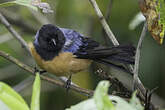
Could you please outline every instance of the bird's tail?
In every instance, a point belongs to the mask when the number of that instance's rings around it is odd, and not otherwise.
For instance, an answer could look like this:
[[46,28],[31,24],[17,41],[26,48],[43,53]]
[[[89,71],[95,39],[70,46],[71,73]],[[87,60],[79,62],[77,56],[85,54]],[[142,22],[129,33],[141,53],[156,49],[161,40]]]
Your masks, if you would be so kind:
[[[97,53],[101,54],[101,52],[103,56],[101,57],[99,57],[95,59],[93,59],[97,62],[111,66],[116,67],[114,68],[120,69],[127,72],[130,72],[126,66],[128,64],[134,64],[135,62],[134,55],[135,57],[135,49],[136,51],[135,47],[134,47],[131,45],[121,45],[114,47],[110,48],[106,48],[94,51],[97,52],[94,54],[99,54]],[[108,54],[109,52],[109,56]]]
[[128,64],[134,64],[135,49],[136,51],[135,47],[129,44],[127,45],[121,45],[108,48],[107,47],[103,47],[92,49],[86,50],[87,53],[85,55],[81,55],[77,54],[78,56],[78,58],[89,59],[91,59],[97,62],[111,66],[112,66],[119,69],[129,72],[131,72],[123,65]]

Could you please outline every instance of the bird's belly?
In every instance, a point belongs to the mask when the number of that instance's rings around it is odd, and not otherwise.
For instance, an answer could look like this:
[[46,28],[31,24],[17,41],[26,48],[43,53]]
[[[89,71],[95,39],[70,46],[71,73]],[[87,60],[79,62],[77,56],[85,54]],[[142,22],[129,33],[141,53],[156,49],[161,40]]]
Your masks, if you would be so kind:
[[84,59],[78,59],[73,57],[75,56],[71,53],[67,52],[63,53],[61,53],[57,56],[51,61],[42,62],[42,63],[41,67],[49,72],[54,74],[58,76],[68,76],[70,74],[79,72],[84,70],[88,68],[91,62],[90,60]]
[[58,76],[67,76],[73,73],[76,73],[84,70],[88,68],[91,63],[91,60],[84,59],[80,59],[76,58],[75,57],[72,53],[68,52],[65,52],[61,53],[57,56],[51,60],[47,61],[43,60],[35,50],[34,46],[30,46],[31,53],[34,58],[35,59],[37,64],[43,69],[50,73],[52,73]]

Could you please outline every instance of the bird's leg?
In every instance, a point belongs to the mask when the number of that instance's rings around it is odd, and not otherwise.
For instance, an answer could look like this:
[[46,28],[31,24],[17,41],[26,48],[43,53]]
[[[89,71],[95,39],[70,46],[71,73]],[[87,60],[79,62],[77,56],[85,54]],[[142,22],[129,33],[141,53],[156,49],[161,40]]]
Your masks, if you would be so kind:
[[38,72],[39,72],[39,71],[35,65],[34,70],[34,74]]
[[35,65],[34,69],[34,73],[39,72],[39,74],[43,74],[44,73],[48,71],[43,70],[41,71],[38,69],[37,68]]
[[68,92],[70,88],[71,82],[71,80],[72,74],[68,76],[70,77],[67,79],[65,87],[67,91]]

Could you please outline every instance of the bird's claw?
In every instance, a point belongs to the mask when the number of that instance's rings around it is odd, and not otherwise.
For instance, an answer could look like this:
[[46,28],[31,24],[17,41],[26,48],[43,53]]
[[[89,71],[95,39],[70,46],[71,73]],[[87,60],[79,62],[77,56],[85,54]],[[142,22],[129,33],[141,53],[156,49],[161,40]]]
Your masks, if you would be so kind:
[[38,74],[42,74],[46,72],[45,70],[39,71],[41,70],[37,69],[36,65],[34,68],[34,74],[38,72],[40,73]]
[[72,75],[70,75],[66,82],[65,86],[67,93],[69,91],[71,83],[71,79]]

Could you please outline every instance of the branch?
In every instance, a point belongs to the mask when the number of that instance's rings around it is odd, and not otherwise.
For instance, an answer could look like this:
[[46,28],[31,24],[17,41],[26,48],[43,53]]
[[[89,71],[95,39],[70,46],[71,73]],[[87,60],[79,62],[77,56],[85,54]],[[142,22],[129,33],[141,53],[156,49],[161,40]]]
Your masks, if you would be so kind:
[[10,24],[18,26],[19,28],[25,32],[35,34],[37,30],[37,25],[32,25],[33,23],[29,21],[26,20],[26,23],[25,21],[22,17],[14,13],[14,11],[12,11],[5,9],[1,9],[0,12],[8,21],[9,23],[10,21]]
[[134,72],[134,76],[138,76],[139,64],[140,60],[140,56],[142,44],[144,38],[146,34],[147,28],[147,24],[145,23],[143,27],[142,33],[141,33],[139,41],[137,46],[135,58]]
[[97,4],[95,0],[89,0],[95,11],[97,15],[98,16],[101,23],[105,31],[109,38],[115,46],[119,45],[119,43],[112,32],[105,19]]
[[[15,64],[26,71],[29,72],[33,75],[35,75],[35,69],[21,62],[15,58],[8,54],[2,51],[0,51],[0,56],[1,56],[11,62]],[[74,85],[70,85],[70,89],[71,89],[79,93],[83,94],[87,96],[91,96],[93,95],[93,91],[82,88],[79,87]],[[50,78],[46,76],[42,75],[40,75],[41,79],[45,80],[49,82],[57,85],[58,86],[65,88],[65,85],[66,83],[62,81]]]
[[5,26],[8,30],[13,36],[14,37],[21,43],[22,47],[23,47],[30,53],[29,49],[27,44],[18,33],[14,30],[10,24],[2,14],[0,12],[0,21],[3,22],[1,23],[5,25]]
[[[145,22],[141,33],[139,41],[137,46],[135,58],[135,63],[133,73],[134,73],[133,78],[133,86],[134,90],[137,89],[141,90],[140,91],[140,95],[139,93],[140,97],[141,97],[145,99],[146,101],[146,98],[149,98],[147,97],[145,97],[147,93],[147,91],[144,86],[140,80],[138,76],[139,71],[139,67],[140,57],[141,53],[142,43],[147,31],[147,23]],[[150,101],[150,105],[147,106],[152,106],[153,109],[155,109],[155,107]]]
[[[134,89],[136,89],[136,86],[135,85],[140,82],[138,81],[139,79],[138,77],[139,69],[140,55],[141,51],[142,43],[147,31],[147,25],[146,21],[143,27],[143,29],[141,33],[139,41],[137,46],[135,58],[135,63],[133,73],[134,73],[133,78],[133,83],[134,81],[133,85],[134,83]],[[145,95],[146,91],[144,88],[140,90],[144,91],[141,93],[145,93],[142,95]]]
[[[106,33],[112,42],[115,46],[118,45],[119,45],[119,43],[116,38],[112,32],[105,19],[98,6],[95,0],[89,0],[95,11],[97,15],[98,16],[101,23]],[[143,99],[145,97],[146,91],[146,90],[143,84],[139,78],[140,77],[136,77],[136,74],[135,76],[137,80],[136,79],[136,83],[137,89],[138,87],[140,91],[139,91],[142,95]],[[131,72],[132,70],[133,72],[133,66],[131,65],[127,65]]]

